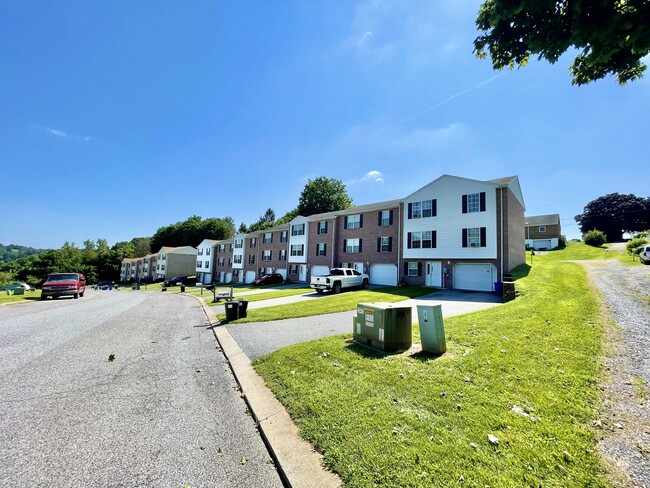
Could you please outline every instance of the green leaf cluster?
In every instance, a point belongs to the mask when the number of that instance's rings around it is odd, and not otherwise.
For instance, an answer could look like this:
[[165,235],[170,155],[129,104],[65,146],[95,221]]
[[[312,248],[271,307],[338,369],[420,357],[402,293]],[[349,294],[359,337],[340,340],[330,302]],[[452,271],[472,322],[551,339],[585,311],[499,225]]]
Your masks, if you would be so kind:
[[650,52],[650,3],[646,0],[599,0],[595,1],[543,0],[485,0],[478,13],[476,24],[481,34],[474,41],[475,53],[480,59],[490,56],[494,69],[512,68],[525,66],[532,55],[554,64],[571,47],[580,50],[569,69],[573,84],[584,85],[612,74],[621,85],[642,77],[647,67],[641,60]]

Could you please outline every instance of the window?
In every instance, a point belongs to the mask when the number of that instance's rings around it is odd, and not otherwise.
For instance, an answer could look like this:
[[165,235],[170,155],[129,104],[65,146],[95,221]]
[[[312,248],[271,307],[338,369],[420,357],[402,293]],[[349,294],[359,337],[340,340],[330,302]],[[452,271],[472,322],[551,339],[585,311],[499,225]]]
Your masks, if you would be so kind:
[[344,242],[344,246],[346,254],[347,253],[357,253],[361,252],[362,249],[361,244],[362,239],[346,239]]
[[542,233],[546,233],[546,226],[540,226],[539,228],[539,232]]
[[262,261],[271,261],[272,257],[272,251],[270,250],[264,250],[262,256]]
[[328,222],[326,221],[322,221],[318,222],[318,228],[317,232],[319,235],[326,234],[327,234],[328,228]]
[[486,239],[486,227],[479,228],[470,228],[462,229],[462,247],[486,247],[487,244]]
[[249,247],[251,248],[255,248],[256,246],[256,238],[250,238]]
[[482,212],[486,210],[486,195],[485,191],[480,193],[476,193],[464,195],[462,197],[462,213]]
[[263,239],[263,243],[268,244],[272,243],[272,233],[264,233]]
[[291,264],[290,267],[290,274],[297,274],[298,272],[298,266],[295,264]]
[[281,233],[280,242],[287,242],[288,238],[288,231],[282,231]]
[[391,252],[392,250],[392,238],[390,237],[380,237],[379,239],[378,237],[378,242],[377,251],[380,252],[384,253]]
[[304,245],[300,244],[301,245],[291,245],[291,256],[303,256],[304,254]]
[[286,251],[287,250],[283,249],[281,251],[280,249],[279,260],[282,261],[286,261]]
[[392,225],[393,221],[393,211],[391,210],[386,210],[384,211],[380,211],[378,214],[378,225],[384,227]]
[[418,276],[420,275],[419,271],[419,267],[420,263],[416,262],[408,262],[408,276]]
[[199,249],[197,254],[199,255],[203,255],[203,249]]
[[224,266],[225,264],[225,258],[218,258],[218,266]]
[[166,255],[162,255],[161,259],[164,260],[166,260]]
[[231,266],[232,264],[232,258],[229,258],[228,261],[228,266]]
[[407,219],[415,219],[433,217],[437,216],[437,202],[436,198],[431,200],[427,200],[416,202],[408,203],[408,210]]
[[161,265],[161,270],[165,270],[165,265]]
[[407,233],[407,248],[409,249],[432,248],[436,248],[436,231],[423,231],[419,232],[411,232]]
[[305,224],[301,224],[295,224],[291,226],[291,235],[294,236],[304,235],[304,228]]
[[251,254],[250,254],[248,258],[248,263],[250,264],[254,264],[255,262],[255,255]]
[[318,243],[316,247],[316,255],[319,256],[326,256],[326,243]]
[[241,255],[235,255],[234,258],[234,263],[237,264],[241,264],[243,259],[242,260],[243,256]]
[[238,249],[241,248],[243,248],[243,239],[239,239],[234,241],[234,247]]
[[209,256],[211,252],[211,248],[206,248],[206,252],[205,254]]
[[346,217],[345,222],[345,228],[348,229],[358,229],[362,227],[362,217],[359,213],[358,215],[351,215]]
[[202,261],[197,261],[197,268],[202,268],[202,263],[203,265]]
[[225,244],[221,244],[219,247],[219,252],[225,252]]
[[233,250],[233,244],[229,244],[229,251],[232,252]]
[[208,269],[210,268],[210,261],[205,261],[205,268]]

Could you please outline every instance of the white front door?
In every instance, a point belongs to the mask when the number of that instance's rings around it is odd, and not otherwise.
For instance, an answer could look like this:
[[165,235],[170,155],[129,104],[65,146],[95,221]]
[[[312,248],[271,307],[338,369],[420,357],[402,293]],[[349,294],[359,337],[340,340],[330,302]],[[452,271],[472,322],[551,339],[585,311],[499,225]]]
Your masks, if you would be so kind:
[[305,282],[307,278],[307,266],[303,264],[300,265],[299,274],[299,281],[301,282]]
[[353,266],[354,266],[354,270],[355,269],[360,273],[364,273],[364,263],[362,262],[355,262]]
[[425,286],[432,287],[442,287],[442,269],[441,262],[437,261],[427,261],[425,267]]

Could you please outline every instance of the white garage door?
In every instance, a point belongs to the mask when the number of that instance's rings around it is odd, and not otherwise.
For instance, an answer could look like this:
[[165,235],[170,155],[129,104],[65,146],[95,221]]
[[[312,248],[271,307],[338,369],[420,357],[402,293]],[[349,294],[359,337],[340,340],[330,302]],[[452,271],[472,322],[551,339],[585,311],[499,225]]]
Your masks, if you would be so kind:
[[458,264],[453,268],[454,289],[478,291],[493,291],[493,284],[495,280],[496,270],[492,264]]
[[314,265],[311,270],[311,276],[327,276],[329,273],[329,268],[328,266],[318,265]]
[[229,283],[233,280],[232,279],[233,276],[231,272],[227,272],[229,273],[226,273],[224,282]]
[[256,275],[255,271],[246,271],[245,278],[245,283],[253,283],[251,282],[255,279]]
[[203,284],[210,284],[212,281],[212,275],[209,273],[202,273],[202,275],[203,281],[202,279]]
[[394,286],[397,284],[397,266],[390,264],[374,264],[370,266],[370,271],[369,276],[371,284]]
[[284,280],[286,280],[287,272],[286,274],[286,269],[282,268],[279,268],[275,270],[276,273],[281,274]]
[[552,243],[550,239],[548,240],[535,240],[534,243],[533,248],[536,250],[544,249],[548,250],[552,248]]

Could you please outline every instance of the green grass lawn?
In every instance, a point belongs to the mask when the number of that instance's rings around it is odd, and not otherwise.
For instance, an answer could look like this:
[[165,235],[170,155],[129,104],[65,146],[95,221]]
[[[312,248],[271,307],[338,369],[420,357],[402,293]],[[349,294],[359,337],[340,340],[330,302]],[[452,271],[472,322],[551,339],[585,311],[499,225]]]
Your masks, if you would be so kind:
[[40,290],[36,290],[34,291],[26,291],[24,295],[7,295],[6,291],[0,291],[0,304],[16,303],[21,302],[40,300]]
[[[555,250],[550,251],[546,254],[540,254],[537,251],[533,259],[533,264],[539,262],[556,261],[579,260],[599,260],[616,259],[626,265],[637,265],[641,264],[638,258],[634,258],[624,250],[610,250],[610,245],[606,244],[602,247],[596,247],[588,246],[582,242],[568,242],[565,249]],[[526,252],[526,262],[531,263],[531,252]]]
[[[561,487],[607,486],[592,432],[592,421],[598,418],[602,328],[599,304],[587,283],[585,271],[578,265],[550,258],[516,270],[518,298],[502,306],[444,320],[448,351],[440,357],[409,353],[386,355],[352,344],[350,335],[332,337],[288,347],[257,360],[254,365],[278,398],[286,405],[304,438],[312,442],[323,455],[325,464],[342,478],[346,486],[425,487],[431,486],[514,487],[530,486]],[[488,441],[488,435],[498,438],[498,446]],[[357,299],[350,294],[351,302],[366,301]],[[414,327],[414,341],[420,340]]]
[[[248,311],[247,318],[237,320],[237,323],[258,322],[270,321],[326,314],[354,310],[359,302],[395,302],[417,297],[434,292],[435,290],[427,288],[411,286],[403,287],[388,287],[375,290],[350,290],[337,295],[330,295],[317,298],[307,303],[303,302],[272,306]],[[225,314],[218,314],[218,320],[225,321]],[[248,299],[248,295],[242,298]]]

